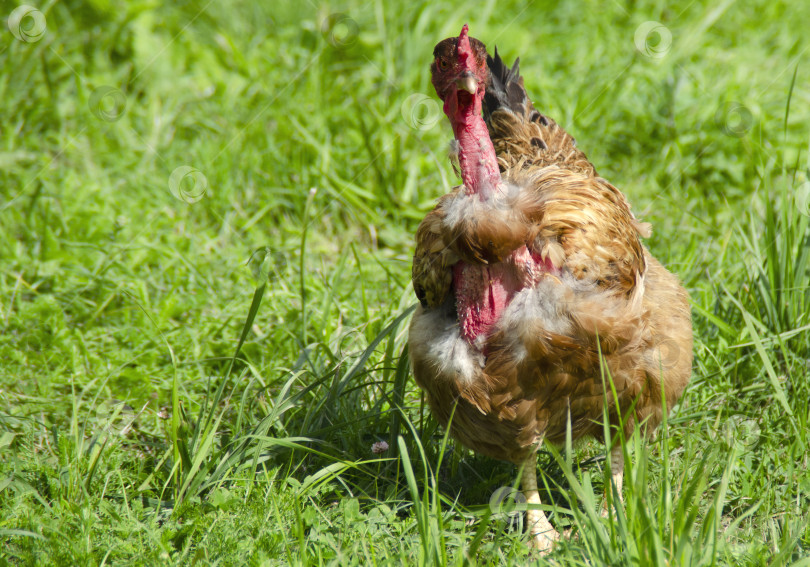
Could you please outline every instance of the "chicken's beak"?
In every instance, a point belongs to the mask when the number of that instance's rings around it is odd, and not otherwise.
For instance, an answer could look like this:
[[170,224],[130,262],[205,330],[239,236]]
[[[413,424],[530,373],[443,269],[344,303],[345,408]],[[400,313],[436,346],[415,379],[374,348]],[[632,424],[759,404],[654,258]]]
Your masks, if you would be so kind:
[[473,73],[469,71],[465,71],[456,81],[456,85],[458,89],[466,91],[469,93],[474,95],[477,91],[478,82],[477,79]]

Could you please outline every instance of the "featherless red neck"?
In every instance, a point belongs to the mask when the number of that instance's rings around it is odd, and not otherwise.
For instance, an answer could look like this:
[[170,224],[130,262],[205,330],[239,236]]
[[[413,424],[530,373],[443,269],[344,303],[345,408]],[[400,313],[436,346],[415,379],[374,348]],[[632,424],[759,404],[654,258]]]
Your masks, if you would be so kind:
[[486,64],[483,60],[480,67],[472,51],[468,35],[468,28],[465,24],[459,37],[457,56],[459,65],[462,70],[462,81],[457,81],[456,97],[447,97],[444,103],[444,110],[451,122],[454,134],[458,144],[461,175],[466,189],[469,194],[477,193],[482,200],[487,200],[501,179],[496,156],[482,113],[482,105],[485,89],[485,81],[475,85],[472,93],[465,89],[463,77],[476,76],[486,71]]
[[458,146],[462,180],[468,194],[478,194],[482,200],[487,200],[501,179],[496,155],[484,120],[481,113],[488,73],[485,48],[482,43],[468,36],[468,27],[465,23],[458,38],[452,38],[438,45],[434,54],[437,58],[432,68],[434,86],[444,102],[444,111],[451,123]]

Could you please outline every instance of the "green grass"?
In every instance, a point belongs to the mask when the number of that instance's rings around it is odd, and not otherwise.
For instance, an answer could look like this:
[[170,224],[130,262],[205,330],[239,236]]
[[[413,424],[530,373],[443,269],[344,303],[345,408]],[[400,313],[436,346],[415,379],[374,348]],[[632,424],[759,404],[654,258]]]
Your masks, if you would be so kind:
[[[651,444],[629,439],[624,504],[603,519],[604,450],[593,442],[541,453],[539,464],[553,523],[574,533],[547,560],[553,565],[810,565],[808,422],[810,418],[810,207],[806,22],[810,4],[759,0],[656,2],[651,0],[460,4],[404,1],[161,3],[44,0],[12,30],[0,29],[0,563],[15,565],[525,564],[531,560],[516,516],[498,505],[497,488],[514,486],[516,468],[475,455],[455,445],[430,418],[410,377],[405,346],[411,304],[410,265],[415,228],[434,200],[457,182],[444,153],[450,134],[428,80],[433,45],[469,21],[471,32],[510,61],[518,55],[534,104],[569,129],[603,175],[627,193],[638,216],[654,225],[650,250],[683,280],[693,300],[696,356],[692,381],[677,408]],[[644,39],[645,21],[663,24]],[[378,456],[370,448],[381,440],[390,448]],[[4,20],[18,6],[2,2]]]

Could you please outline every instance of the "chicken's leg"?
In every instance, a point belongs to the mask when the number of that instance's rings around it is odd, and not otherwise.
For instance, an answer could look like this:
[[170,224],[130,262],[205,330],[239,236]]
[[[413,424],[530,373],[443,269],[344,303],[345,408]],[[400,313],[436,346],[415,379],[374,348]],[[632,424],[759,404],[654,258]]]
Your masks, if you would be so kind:
[[[551,551],[554,543],[561,537],[549,522],[542,510],[536,509],[528,509],[526,514],[527,526],[531,538],[530,546],[544,553]],[[537,487],[536,456],[533,451],[524,462],[522,473],[522,485],[527,504],[540,504],[540,499]]]
[[623,485],[624,457],[621,444],[617,444],[612,447],[610,454],[611,456],[611,474],[613,486],[615,485],[618,496],[619,502],[623,503],[622,489]]
[[[617,444],[612,447],[610,451],[611,484],[616,487],[616,491],[618,495],[618,500],[620,504],[624,503],[622,494],[623,480],[624,458],[621,444]],[[606,518],[610,517],[609,494],[612,494],[612,486],[609,485],[605,487],[605,497],[601,515]],[[614,501],[614,507],[617,505]]]

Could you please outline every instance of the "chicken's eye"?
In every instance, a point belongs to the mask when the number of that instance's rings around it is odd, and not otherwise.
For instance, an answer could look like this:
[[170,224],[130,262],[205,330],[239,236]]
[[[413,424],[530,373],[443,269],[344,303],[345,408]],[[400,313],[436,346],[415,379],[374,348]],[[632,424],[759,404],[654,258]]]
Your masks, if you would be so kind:
[[447,61],[443,59],[439,59],[438,61],[438,65],[440,70],[445,71],[449,68],[449,64]]

